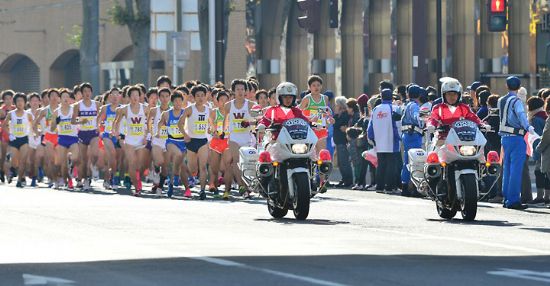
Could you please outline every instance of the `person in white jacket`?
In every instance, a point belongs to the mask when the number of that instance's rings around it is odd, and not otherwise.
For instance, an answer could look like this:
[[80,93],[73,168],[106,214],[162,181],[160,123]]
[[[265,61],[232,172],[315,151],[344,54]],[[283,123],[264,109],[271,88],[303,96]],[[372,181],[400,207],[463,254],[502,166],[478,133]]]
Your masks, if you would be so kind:
[[377,152],[378,166],[376,170],[376,183],[377,181],[376,191],[380,193],[385,191],[390,194],[396,190],[399,182],[395,179],[399,177],[400,147],[400,138],[397,124],[401,117],[396,106],[392,105],[393,94],[391,89],[383,89],[381,93],[382,102],[373,109],[367,132],[368,134],[368,139],[374,143]]

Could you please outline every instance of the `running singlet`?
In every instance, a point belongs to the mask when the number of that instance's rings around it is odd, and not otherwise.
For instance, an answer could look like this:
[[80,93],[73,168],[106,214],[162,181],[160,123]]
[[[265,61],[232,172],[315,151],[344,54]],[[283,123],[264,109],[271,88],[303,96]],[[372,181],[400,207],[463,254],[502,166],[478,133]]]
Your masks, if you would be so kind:
[[16,111],[17,110],[13,110],[8,113],[10,117],[10,133],[17,138],[20,138],[28,136],[30,129],[30,123],[28,117],[28,112],[24,111],[22,116],[17,116]]
[[61,109],[61,107],[57,109],[58,113],[59,122],[57,128],[57,133],[58,135],[67,136],[78,137],[78,133],[77,126],[71,123],[73,112],[74,107],[70,106],[68,114],[64,115]]
[[177,116],[175,116],[174,111],[173,109],[170,109],[169,114],[168,123],[167,121],[168,133],[168,138],[177,140],[181,140],[183,139],[183,135],[180,131],[178,125],[179,120],[182,115],[183,115],[184,111],[184,109],[180,110],[180,114]]
[[201,112],[197,109],[194,103],[191,107],[191,114],[187,121],[187,129],[186,127],[187,133],[192,138],[199,139],[203,139],[207,138],[208,119],[210,110],[208,106],[203,106],[205,111]]
[[79,104],[79,112],[78,116],[80,117],[80,121],[84,120],[82,119],[87,119],[86,123],[80,125],[80,130],[83,131],[90,131],[97,130],[97,109],[95,101],[91,101],[91,106],[87,107],[88,106],[85,106],[83,101],[82,100]]
[[[160,121],[162,115],[162,111],[159,105],[156,109],[155,116],[153,120],[153,123],[152,130],[155,137],[158,131],[158,124]],[[161,126],[159,138],[163,140],[167,139],[168,138],[168,134],[167,127],[168,126],[164,125],[162,126]]]
[[106,108],[105,115],[106,113],[105,121],[104,126],[105,124],[105,128],[104,133],[107,134],[111,134],[112,132],[113,127],[113,123],[115,119],[116,115],[116,111],[111,108],[112,104],[108,104]]
[[125,143],[130,145],[137,146],[142,145],[145,137],[146,125],[146,116],[144,110],[144,105],[140,103],[139,106],[139,110],[137,114],[133,113],[129,103],[127,106],[126,123],[127,121],[127,131],[125,139]]
[[309,98],[309,100],[308,105],[304,111],[304,115],[308,116],[309,117],[318,116],[318,118],[316,122],[317,126],[322,127],[326,127],[326,118],[323,114],[319,114],[319,110],[327,110],[327,105],[325,101],[325,95],[321,94],[321,99],[319,102],[315,102],[312,96],[308,95],[305,97]]
[[48,105],[46,111],[47,109],[47,113],[45,117],[44,118],[45,129],[45,133],[52,134],[56,134],[54,130],[53,132],[51,129],[51,121],[54,120],[53,117],[53,112],[51,108],[51,105]]
[[224,131],[223,127],[224,123],[224,117],[222,113],[221,113],[219,109],[216,109],[216,118],[215,116],[216,132],[219,134],[217,135],[221,135]]

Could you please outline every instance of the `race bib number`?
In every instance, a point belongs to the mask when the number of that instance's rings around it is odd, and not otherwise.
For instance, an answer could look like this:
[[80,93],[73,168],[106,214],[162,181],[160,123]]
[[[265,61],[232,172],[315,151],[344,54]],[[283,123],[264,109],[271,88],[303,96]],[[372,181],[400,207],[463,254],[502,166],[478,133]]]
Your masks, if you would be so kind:
[[180,131],[178,126],[176,125],[170,125],[170,130],[169,130],[172,137],[177,138],[182,138],[183,136],[183,135]]
[[206,133],[207,127],[207,122],[205,121],[195,121],[194,123],[195,127],[194,132],[195,130],[195,134],[202,135],[203,135]]
[[108,117],[110,118],[107,118],[105,126],[105,132],[109,133],[113,131],[112,130],[114,119],[113,117]]
[[21,137],[25,135],[25,125],[23,124],[15,124],[14,127],[13,134],[17,137]]
[[62,135],[72,135],[73,131],[73,129],[71,123],[66,121],[62,121],[64,122],[60,122],[60,123],[58,126],[59,130],[59,134]]
[[85,130],[89,131],[91,130],[95,130],[96,128],[93,123],[93,120],[96,118],[92,116],[85,116],[81,118],[88,120],[87,121],[87,122],[81,125],[81,130]]
[[242,121],[243,123],[244,119],[233,119],[232,121],[233,129],[233,133],[244,133],[248,130],[242,126]]
[[142,124],[130,124],[129,127],[129,135],[134,136],[142,136],[145,134],[144,129],[144,125]]
[[167,139],[168,137],[168,130],[166,126],[162,126],[160,130],[160,139]]

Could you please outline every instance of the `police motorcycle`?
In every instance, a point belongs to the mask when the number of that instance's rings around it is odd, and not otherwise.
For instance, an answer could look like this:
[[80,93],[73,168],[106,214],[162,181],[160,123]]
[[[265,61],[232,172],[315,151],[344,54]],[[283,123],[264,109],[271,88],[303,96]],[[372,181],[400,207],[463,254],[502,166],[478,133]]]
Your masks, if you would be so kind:
[[[489,152],[485,158],[484,147],[487,141],[475,122],[462,119],[455,122],[450,126],[442,126],[437,129],[433,140],[427,145],[426,150],[420,149],[410,149],[408,153],[409,159],[408,167],[411,174],[411,180],[419,192],[435,201],[438,214],[441,218],[452,219],[459,210],[463,219],[467,221],[473,221],[477,213],[477,203],[480,195],[479,188],[482,179],[486,176],[499,176],[500,160],[498,153],[494,151]],[[442,146],[437,145],[438,132],[449,132]],[[430,142],[432,132],[425,132],[426,140]]]
[[[293,210],[294,215],[297,220],[305,220],[309,213],[310,201],[315,195],[326,191],[325,184],[332,169],[331,154],[326,150],[321,150],[317,160],[315,146],[318,140],[309,122],[300,118],[293,118],[285,121],[281,124],[273,124],[264,129],[262,127],[258,128],[258,141],[257,148],[249,147],[240,148],[239,168],[247,185],[260,193],[267,201],[268,211],[273,218],[280,218],[285,217],[289,210]],[[297,88],[293,83],[283,82],[277,88],[277,95],[297,94]],[[278,132],[278,136],[273,135]]]

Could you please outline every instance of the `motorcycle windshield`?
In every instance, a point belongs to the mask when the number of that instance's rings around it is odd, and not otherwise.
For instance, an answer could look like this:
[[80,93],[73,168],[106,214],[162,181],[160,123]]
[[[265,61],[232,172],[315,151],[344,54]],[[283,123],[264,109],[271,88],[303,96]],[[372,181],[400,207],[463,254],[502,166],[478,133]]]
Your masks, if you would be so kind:
[[476,136],[478,128],[476,123],[468,120],[461,120],[456,122],[451,126],[457,135],[459,139],[459,140],[467,142],[475,141]]
[[284,122],[282,126],[285,128],[293,140],[303,140],[307,139],[308,132],[309,128],[309,123],[304,120],[300,118],[293,118],[295,119],[290,119]]

